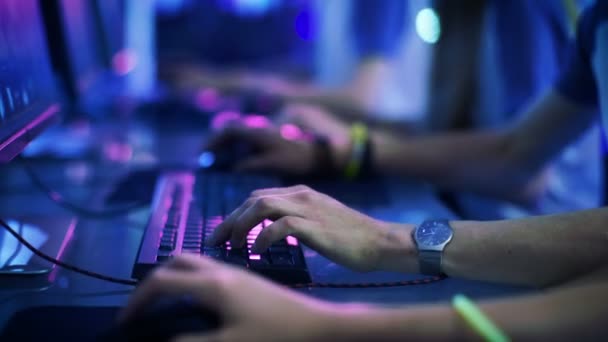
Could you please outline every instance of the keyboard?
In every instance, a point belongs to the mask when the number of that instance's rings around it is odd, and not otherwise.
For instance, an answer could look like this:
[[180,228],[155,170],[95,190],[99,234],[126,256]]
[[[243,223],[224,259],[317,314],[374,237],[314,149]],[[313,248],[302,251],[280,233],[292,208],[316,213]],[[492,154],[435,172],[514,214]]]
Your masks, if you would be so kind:
[[311,279],[300,244],[296,238],[290,236],[273,244],[262,254],[253,254],[250,249],[258,234],[272,222],[268,220],[263,221],[249,232],[246,246],[242,248],[234,248],[229,242],[217,247],[205,247],[205,240],[211,236],[214,230],[224,219],[227,215],[243,203],[253,190],[280,186],[275,179],[259,176],[222,173],[206,173],[195,176],[192,172],[164,172],[157,181],[150,216],[137,256],[132,275],[135,279],[141,279],[156,266],[183,253],[202,255],[246,268],[279,283],[288,284],[310,283]]

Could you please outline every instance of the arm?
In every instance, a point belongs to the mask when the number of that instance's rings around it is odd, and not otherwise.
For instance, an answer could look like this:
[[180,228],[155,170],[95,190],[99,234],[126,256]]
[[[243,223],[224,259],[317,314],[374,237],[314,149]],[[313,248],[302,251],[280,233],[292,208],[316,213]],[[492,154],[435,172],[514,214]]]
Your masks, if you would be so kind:
[[586,129],[595,118],[593,112],[584,109],[567,100],[552,90],[528,109],[523,116],[524,120],[504,130],[497,131],[451,133],[432,136],[404,137],[399,138],[378,132],[373,133],[374,149],[374,167],[383,172],[419,178],[452,189],[464,189],[501,196],[514,200],[524,201],[532,199],[543,189],[538,187],[537,177],[545,164]]
[[[592,339],[607,335],[608,329],[604,323],[608,310],[608,280],[552,290],[545,293],[513,298],[485,301],[480,303],[480,308],[513,340],[569,340]],[[479,340],[479,336],[472,331],[450,306],[443,305],[425,305],[404,309],[389,309],[367,308],[344,314],[337,320],[333,329],[347,339],[374,340],[447,340],[451,339],[464,340]]]
[[[136,288],[120,318],[125,321],[135,316],[158,297],[186,295],[199,305],[217,314],[222,323],[217,330],[189,333],[175,337],[180,341],[220,341],[277,339],[295,341],[328,340],[398,341],[407,340],[478,340],[479,338],[448,305],[421,305],[408,308],[397,308],[389,309],[360,304],[340,304],[324,302],[281,287],[244,270],[193,255],[182,255],[156,271]],[[605,321],[608,311],[607,299],[608,283],[605,279],[570,287],[555,289],[541,294],[480,302],[481,309],[514,340],[593,339],[605,336],[608,331]],[[243,284],[247,284],[247,291],[243,291]],[[290,328],[276,330],[277,326]]]
[[[423,136],[398,134],[380,129],[370,129],[374,149],[372,163],[377,172],[421,179],[449,189],[473,191],[493,195],[520,202],[533,202],[544,189],[542,175],[543,167],[591,124],[595,117],[594,112],[581,107],[567,100],[554,91],[550,91],[521,115],[523,120],[500,131],[464,132]],[[278,131],[249,129],[245,127],[235,131],[222,132],[208,144],[211,149],[222,139],[222,135],[235,135],[259,147],[260,153],[250,158],[248,170],[262,170],[284,172],[289,169],[292,174],[301,175],[314,168],[314,148],[308,146],[300,161],[295,163],[288,157],[300,152],[293,148],[297,144],[282,138]],[[339,169],[343,168],[350,155],[349,127],[318,110],[298,110],[300,119],[292,121],[307,127],[313,127],[315,132],[324,132],[331,138],[333,165]],[[273,144],[263,143],[272,138]],[[300,145],[311,145],[302,141]]]
[[[491,222],[453,221],[454,239],[445,247],[442,263],[443,271],[451,276],[472,279],[524,285],[545,286],[566,282],[608,264],[608,207],[566,214]],[[409,273],[418,271],[417,250],[412,238],[412,225],[387,223],[372,219],[345,206],[334,199],[303,186],[289,188],[269,189],[257,191],[240,207],[233,212],[216,230],[213,237],[206,242],[212,245],[231,239],[234,246],[242,246],[250,229],[266,218],[276,221],[261,232],[252,248],[253,252],[263,252],[274,242],[290,234],[328,258],[351,268],[362,271],[385,270]]]
[[[608,230],[605,225],[608,220],[608,207],[573,213],[512,220],[487,222],[455,221],[451,223],[454,229],[454,238],[446,247],[442,261],[443,271],[450,276],[496,282],[538,286],[544,286],[562,283],[597,269],[608,264]],[[392,225],[385,241],[384,255],[380,259],[380,268],[406,272],[417,266],[416,261],[417,257],[411,245],[411,226]],[[411,263],[400,263],[405,259],[410,259]]]

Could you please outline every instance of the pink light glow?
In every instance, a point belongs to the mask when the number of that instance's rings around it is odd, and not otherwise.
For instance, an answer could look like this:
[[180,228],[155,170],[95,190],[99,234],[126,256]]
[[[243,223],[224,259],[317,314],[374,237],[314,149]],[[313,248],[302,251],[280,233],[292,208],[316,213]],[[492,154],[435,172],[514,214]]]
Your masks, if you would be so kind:
[[[78,221],[74,217],[71,221],[67,231],[64,239],[62,242],[56,257],[56,259],[61,260],[69,243],[73,238],[76,225]],[[56,280],[58,269],[59,271],[60,267],[55,266],[51,272],[48,277],[49,282],[52,283]]]
[[199,90],[196,94],[195,99],[195,103],[201,110],[206,111],[213,111],[218,109],[220,105],[220,101],[221,99],[218,91],[212,88],[204,88]]
[[295,125],[291,124],[285,124],[281,126],[280,131],[282,137],[287,140],[298,140],[302,138],[302,132],[300,128]]
[[250,260],[261,260],[261,256],[257,254],[251,254],[249,257]]
[[286,239],[288,245],[294,246],[298,246],[298,241],[295,237],[291,236],[287,236]]
[[270,125],[270,121],[266,117],[259,115],[249,115],[244,118],[244,124],[249,127],[254,128],[265,128],[269,126]]
[[212,120],[212,121],[211,125],[214,130],[218,130],[223,128],[230,122],[239,120],[241,117],[240,113],[239,113],[235,111],[222,111],[218,113],[217,113]]
[[127,161],[131,159],[133,155],[133,149],[129,144],[116,142],[109,142],[103,146],[103,153],[107,160],[119,162],[122,161],[122,162]]
[[132,50],[128,49],[123,49],[114,54],[112,58],[112,66],[114,71],[117,75],[124,76],[133,71],[136,67],[138,63],[138,57],[136,52]]

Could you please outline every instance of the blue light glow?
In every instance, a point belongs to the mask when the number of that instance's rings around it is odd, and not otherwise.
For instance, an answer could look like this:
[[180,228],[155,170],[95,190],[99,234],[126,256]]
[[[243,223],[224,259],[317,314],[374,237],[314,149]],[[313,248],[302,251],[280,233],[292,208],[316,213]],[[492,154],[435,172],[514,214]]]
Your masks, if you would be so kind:
[[213,152],[205,151],[200,155],[198,159],[198,163],[201,168],[207,168],[213,165],[215,161],[215,156]]
[[441,29],[440,20],[437,14],[433,9],[429,8],[425,8],[420,10],[416,16],[415,24],[416,26],[416,31],[418,35],[423,41],[427,43],[432,44],[436,43],[439,39],[441,34]]
[[315,28],[313,24],[313,17],[310,11],[305,10],[300,12],[297,16],[295,20],[295,29],[298,36],[303,40],[308,41],[314,39],[314,30]]

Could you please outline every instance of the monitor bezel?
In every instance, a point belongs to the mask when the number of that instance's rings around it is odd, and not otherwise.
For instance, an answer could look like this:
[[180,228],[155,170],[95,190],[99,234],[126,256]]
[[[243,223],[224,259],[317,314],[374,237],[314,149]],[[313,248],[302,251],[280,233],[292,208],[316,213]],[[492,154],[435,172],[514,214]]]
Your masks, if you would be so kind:
[[18,119],[9,122],[5,125],[3,125],[1,134],[5,132],[4,136],[0,135],[0,164],[4,164],[8,163],[23,151],[31,141],[41,134],[46,129],[60,120],[62,107],[59,102],[55,102],[48,100],[41,100],[32,104],[21,113]]

